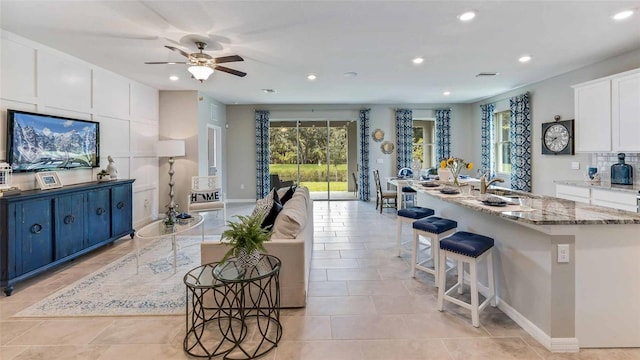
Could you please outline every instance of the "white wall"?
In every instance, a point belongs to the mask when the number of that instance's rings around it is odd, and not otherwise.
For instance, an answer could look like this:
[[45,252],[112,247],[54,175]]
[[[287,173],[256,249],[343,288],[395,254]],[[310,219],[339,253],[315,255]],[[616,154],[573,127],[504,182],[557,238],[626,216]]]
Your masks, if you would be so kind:
[[[207,124],[215,125],[220,127],[223,132],[222,137],[224,150],[224,126],[226,119],[226,109],[224,105],[213,99],[197,91],[160,91],[160,99],[159,132],[160,140],[173,139],[185,141],[185,156],[176,158],[174,164],[174,200],[178,205],[179,213],[187,210],[187,198],[190,193],[192,176],[207,176]],[[164,214],[167,210],[165,206],[169,203],[169,191],[168,158],[159,158],[159,212]],[[222,164],[219,174],[224,174],[226,169],[224,154]]]
[[[480,125],[481,113],[480,104],[496,102],[496,111],[499,106],[508,108],[508,98],[528,91],[530,93],[532,124],[532,192],[538,194],[555,195],[555,189],[554,180],[581,180],[592,159],[591,154],[582,153],[571,156],[549,155],[541,155],[541,123],[553,121],[554,115],[559,115],[565,120],[574,119],[574,93],[571,85],[629,70],[640,67],[640,49],[573,71],[493,97],[471,105],[472,140],[474,150],[474,162],[480,164]],[[571,170],[571,162],[580,162],[580,170]]]
[[[14,109],[95,121],[100,122],[100,168],[106,168],[108,154],[113,157],[120,178],[134,178],[133,199],[134,227],[149,221],[157,215],[157,160],[154,147],[158,137],[158,91],[58,51],[0,29],[1,48],[0,67],[0,159],[6,159],[6,144],[7,138],[6,109]],[[58,171],[64,185],[95,181],[98,169]],[[36,188],[34,173],[15,173],[12,184],[26,190]]]
[[[370,108],[370,132],[378,128],[384,131],[386,140],[396,143],[395,126],[395,108],[415,109],[414,114],[422,117],[434,115],[431,109],[451,108],[452,150],[452,155],[465,158],[471,157],[473,150],[472,145],[467,139],[472,128],[469,105],[461,104],[405,104],[401,105],[227,105],[227,162],[230,170],[227,176],[228,186],[227,190],[228,198],[234,200],[255,200],[256,182],[255,175],[255,110],[270,110],[270,120],[285,120],[289,119],[306,120],[357,120],[359,116],[359,109]],[[391,154],[383,154],[380,148],[380,144],[371,140],[369,162],[370,171],[378,169],[382,178],[393,176],[396,172],[396,150]],[[371,175],[370,180],[370,194],[375,202],[375,184]]]

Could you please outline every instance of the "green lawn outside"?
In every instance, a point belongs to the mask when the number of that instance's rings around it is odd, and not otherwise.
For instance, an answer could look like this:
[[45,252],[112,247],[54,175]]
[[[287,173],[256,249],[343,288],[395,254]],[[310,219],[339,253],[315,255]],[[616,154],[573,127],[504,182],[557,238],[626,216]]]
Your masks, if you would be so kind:
[[[324,182],[327,178],[327,165],[323,164],[319,165],[315,164],[302,164],[300,167],[300,180],[302,183],[309,182]],[[270,174],[278,174],[281,180],[297,180],[298,165],[294,164],[270,164]],[[330,169],[331,181],[334,182],[345,182],[345,187],[348,180],[347,165],[345,164],[340,164],[336,165],[331,165]]]
[[[327,191],[327,186],[326,182],[301,182],[301,185],[309,188],[309,191]],[[330,182],[330,191],[347,191],[347,182]]]

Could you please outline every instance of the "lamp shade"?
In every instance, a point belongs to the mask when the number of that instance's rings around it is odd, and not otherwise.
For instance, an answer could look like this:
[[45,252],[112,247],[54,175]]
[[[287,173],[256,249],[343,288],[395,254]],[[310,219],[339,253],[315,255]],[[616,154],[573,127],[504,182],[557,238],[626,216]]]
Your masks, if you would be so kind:
[[214,71],[211,67],[205,66],[189,66],[188,70],[196,79],[201,81],[201,82],[208,79],[208,78]]
[[182,140],[163,140],[158,142],[158,153],[157,151],[159,157],[170,157],[185,156],[185,142]]

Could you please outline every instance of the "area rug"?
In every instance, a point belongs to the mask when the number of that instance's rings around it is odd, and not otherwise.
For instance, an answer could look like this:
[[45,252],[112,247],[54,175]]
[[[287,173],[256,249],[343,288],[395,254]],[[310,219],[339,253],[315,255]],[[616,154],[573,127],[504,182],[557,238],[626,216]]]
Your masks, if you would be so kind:
[[158,239],[140,250],[140,261],[139,274],[136,274],[136,253],[130,253],[58,291],[33,305],[17,313],[13,317],[56,317],[79,316],[124,316],[147,315],[174,315],[185,314],[185,286],[183,280],[185,274],[190,270],[200,265],[200,248],[201,236],[178,238],[177,270],[175,275],[173,269],[173,256],[170,239]]

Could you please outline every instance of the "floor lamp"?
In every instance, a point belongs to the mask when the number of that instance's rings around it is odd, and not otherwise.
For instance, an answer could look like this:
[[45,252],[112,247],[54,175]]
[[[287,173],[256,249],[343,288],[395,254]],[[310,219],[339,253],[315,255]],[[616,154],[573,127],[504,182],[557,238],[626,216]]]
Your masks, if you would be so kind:
[[169,169],[169,195],[170,201],[168,205],[167,204],[168,209],[166,214],[165,223],[166,226],[172,226],[176,223],[177,209],[176,211],[177,206],[174,200],[174,182],[173,178],[174,172],[173,167],[174,161],[174,157],[185,156],[185,142],[182,140],[164,140],[158,142],[158,157],[168,157]]

